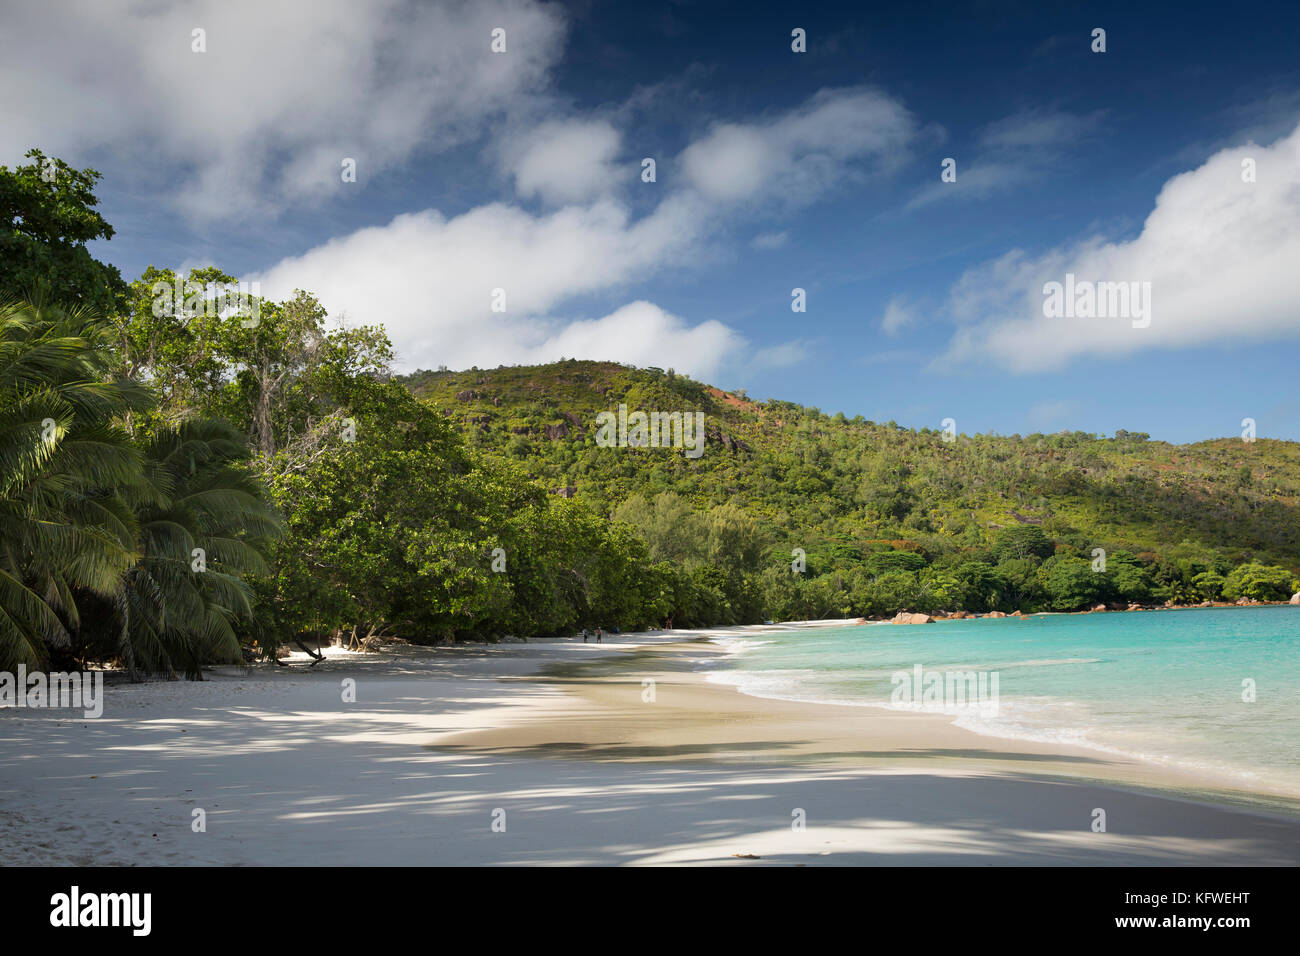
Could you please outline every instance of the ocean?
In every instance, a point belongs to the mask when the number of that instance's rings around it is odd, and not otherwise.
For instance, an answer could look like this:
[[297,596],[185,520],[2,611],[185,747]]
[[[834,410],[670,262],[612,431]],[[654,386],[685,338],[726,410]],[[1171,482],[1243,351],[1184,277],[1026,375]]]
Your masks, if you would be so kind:
[[[955,724],[985,735],[1069,744],[1209,774],[1243,786],[1265,786],[1300,795],[1300,606],[1240,607],[948,621],[922,625],[874,624],[767,633],[723,640],[732,653],[709,677],[755,696],[840,704],[934,710],[952,714]],[[981,676],[986,695],[977,706],[952,694],[972,672]],[[934,695],[922,693],[931,673],[939,676]]]

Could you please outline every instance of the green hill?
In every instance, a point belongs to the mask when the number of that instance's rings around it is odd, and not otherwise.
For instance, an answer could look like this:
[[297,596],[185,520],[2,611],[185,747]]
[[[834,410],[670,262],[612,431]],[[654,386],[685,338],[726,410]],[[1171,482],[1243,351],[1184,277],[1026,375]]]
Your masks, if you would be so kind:
[[[1256,561],[1300,571],[1300,443],[1226,438],[1176,446],[1124,431],[1110,438],[1083,433],[954,436],[834,415],[786,401],[755,401],[658,369],[636,369],[612,363],[570,360],[548,365],[414,373],[403,380],[415,395],[439,407],[475,447],[512,459],[548,488],[610,514],[628,498],[675,492],[701,511],[731,501],[755,519],[778,551],[802,546],[817,570],[854,564],[897,541],[939,564],[965,556],[986,558],[1003,528],[1037,525],[1060,553],[1090,557],[1095,547],[1131,553],[1153,571],[1182,562],[1207,568]],[[696,460],[673,448],[604,448],[596,446],[597,413],[617,410],[620,403],[646,411],[705,413],[705,452]]]

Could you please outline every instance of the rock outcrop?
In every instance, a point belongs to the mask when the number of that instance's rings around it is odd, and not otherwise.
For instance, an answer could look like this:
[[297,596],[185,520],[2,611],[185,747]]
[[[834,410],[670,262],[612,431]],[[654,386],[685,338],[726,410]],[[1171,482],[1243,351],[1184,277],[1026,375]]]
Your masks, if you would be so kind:
[[891,620],[895,624],[923,624],[932,622],[932,618],[928,615],[920,613],[912,613],[901,611]]

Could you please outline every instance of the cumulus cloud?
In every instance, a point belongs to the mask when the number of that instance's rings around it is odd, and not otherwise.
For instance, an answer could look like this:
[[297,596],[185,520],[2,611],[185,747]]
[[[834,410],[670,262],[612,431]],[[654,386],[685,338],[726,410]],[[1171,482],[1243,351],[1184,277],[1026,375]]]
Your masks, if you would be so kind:
[[[385,226],[363,229],[282,261],[255,278],[269,298],[286,298],[296,287],[313,291],[334,315],[346,312],[353,322],[383,323],[395,343],[403,366],[445,364],[460,367],[487,361],[489,356],[527,355],[551,341],[569,344],[571,357],[613,357],[596,349],[613,341],[606,325],[587,326],[567,340],[550,317],[556,306],[573,297],[614,289],[681,260],[696,239],[701,224],[689,201],[666,199],[649,215],[633,221],[627,208],[609,199],[534,216],[518,207],[495,202],[450,219],[433,210],[401,215]],[[715,335],[694,339],[692,348],[720,350],[725,343]],[[648,312],[625,312],[615,325],[625,329]],[[493,311],[495,289],[503,294],[505,312]]]
[[[367,4],[343,0],[155,0],[149,3],[106,4],[88,0],[47,0],[39,4],[5,4],[0,13],[0,35],[10,39],[0,57],[0,86],[9,91],[0,135],[0,162],[13,161],[32,145],[73,160],[88,153],[106,153],[139,171],[170,179],[178,169],[187,171],[169,198],[196,220],[214,220],[273,214],[290,202],[316,198],[340,187],[342,159],[356,158],[359,183],[410,158],[416,150],[445,150],[477,135],[489,118],[506,110],[521,93],[543,84],[561,52],[565,24],[557,7],[518,0],[376,0]],[[507,29],[507,54],[490,52],[491,30]],[[205,30],[206,52],[192,52],[192,32]]]
[[883,166],[892,165],[915,134],[915,123],[901,103],[879,92],[857,88],[822,90],[801,107],[775,118],[748,123],[722,123],[714,125],[704,137],[688,146],[678,159],[684,180],[705,199],[723,204],[769,197],[791,205],[808,202],[835,184],[854,177],[856,164],[865,162]]
[[528,198],[536,196],[548,203],[559,204],[584,201],[609,194],[615,186],[633,180],[639,166],[621,169],[615,165],[621,142],[620,134],[609,121],[573,119],[543,123],[503,148],[504,167],[514,177],[517,193]]
[[[1117,356],[1157,347],[1174,348],[1223,341],[1239,342],[1300,333],[1300,292],[1294,282],[1296,263],[1300,262],[1300,127],[1268,147],[1252,144],[1219,151],[1197,168],[1172,177],[1162,188],[1139,236],[1124,241],[1095,236],[1033,257],[1019,250],[967,272],[951,289],[950,311],[960,325],[943,360],[994,361],[1018,371],[1058,368],[1078,356]],[[1132,318],[1050,318],[1044,315],[1044,284],[1065,281],[1068,273],[1085,282],[1151,283],[1150,325],[1138,328]],[[1255,182],[1243,182],[1243,162],[1254,162]]]
[[[268,297],[284,298],[295,288],[311,289],[334,315],[346,312],[352,322],[383,323],[395,343],[401,368],[539,361],[562,357],[613,359],[667,366],[705,376],[748,347],[740,334],[715,321],[691,325],[641,300],[600,318],[563,316],[569,302],[585,295],[616,293],[669,268],[696,265],[706,244],[724,228],[732,208],[713,190],[698,191],[691,183],[671,186],[651,212],[636,218],[614,195],[579,201],[609,179],[618,148],[617,130],[604,121],[566,121],[544,125],[514,139],[525,146],[506,163],[521,193],[564,205],[536,214],[509,203],[492,203],[449,219],[435,209],[398,216],[385,226],[363,229],[282,261],[255,277]],[[897,107],[875,93],[821,92],[806,104],[753,130],[759,141],[780,144],[778,162],[762,149],[764,173],[756,187],[791,187],[807,201],[835,183],[824,161],[846,162],[865,151],[880,150],[906,133],[908,122]],[[758,353],[756,360],[769,366],[802,361],[803,346],[787,344]],[[885,117],[868,132],[849,121]],[[492,311],[494,289],[504,294],[505,311]]]
[[[672,367],[700,378],[710,378],[732,357],[747,349],[747,343],[741,335],[715,319],[692,325],[647,301],[637,300],[599,319],[572,322],[549,335],[541,342],[518,351],[520,363],[539,363],[553,361],[561,357],[595,356],[634,365]],[[497,349],[493,349],[490,365],[502,362]]]

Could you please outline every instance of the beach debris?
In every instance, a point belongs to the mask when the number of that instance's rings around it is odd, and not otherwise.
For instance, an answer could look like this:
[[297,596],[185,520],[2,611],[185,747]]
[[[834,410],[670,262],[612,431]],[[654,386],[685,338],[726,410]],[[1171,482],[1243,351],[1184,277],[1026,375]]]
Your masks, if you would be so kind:
[[743,859],[762,859],[762,857],[757,855],[744,853],[734,853],[730,855],[734,858]]

